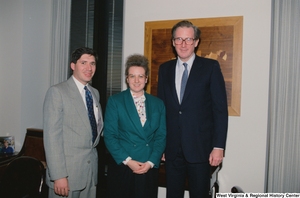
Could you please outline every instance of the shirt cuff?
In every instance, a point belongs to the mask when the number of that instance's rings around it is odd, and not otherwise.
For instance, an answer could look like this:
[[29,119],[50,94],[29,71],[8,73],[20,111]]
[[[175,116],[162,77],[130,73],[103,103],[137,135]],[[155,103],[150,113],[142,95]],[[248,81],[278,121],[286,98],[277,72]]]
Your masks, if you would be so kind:
[[214,149],[225,150],[222,148],[214,147]]
[[127,164],[132,158],[131,157],[127,157],[123,162],[124,165],[128,165]]
[[147,161],[147,163],[149,163],[152,169],[154,166],[154,165],[151,161]]

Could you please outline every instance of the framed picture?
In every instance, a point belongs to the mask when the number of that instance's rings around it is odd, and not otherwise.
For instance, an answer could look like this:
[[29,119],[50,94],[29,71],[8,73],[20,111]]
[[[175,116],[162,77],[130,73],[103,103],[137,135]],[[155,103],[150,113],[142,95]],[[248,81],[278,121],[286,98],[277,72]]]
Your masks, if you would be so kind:
[[15,147],[14,136],[0,136],[0,154],[10,154],[14,153],[15,149]]
[[[185,19],[190,21],[195,25],[201,29],[201,36],[198,48],[197,49],[196,54],[200,56],[213,59],[218,60],[225,80],[228,104],[229,116],[240,116],[241,90],[242,53],[243,16],[237,16],[235,17],[201,18],[197,19]],[[158,70],[160,65],[168,60],[176,58],[172,44],[171,37],[171,29],[176,23],[182,20],[153,21],[145,22],[144,53],[149,60],[150,72],[149,82],[146,91],[154,95],[157,95]]]

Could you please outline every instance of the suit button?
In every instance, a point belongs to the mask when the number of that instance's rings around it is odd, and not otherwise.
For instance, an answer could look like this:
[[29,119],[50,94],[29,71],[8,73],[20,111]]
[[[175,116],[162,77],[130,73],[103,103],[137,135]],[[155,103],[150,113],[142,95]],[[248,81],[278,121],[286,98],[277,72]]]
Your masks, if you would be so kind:
[[90,164],[90,161],[86,162],[89,164]]
[[149,146],[147,143],[146,146]]
[[182,114],[182,111],[179,111],[179,114]]

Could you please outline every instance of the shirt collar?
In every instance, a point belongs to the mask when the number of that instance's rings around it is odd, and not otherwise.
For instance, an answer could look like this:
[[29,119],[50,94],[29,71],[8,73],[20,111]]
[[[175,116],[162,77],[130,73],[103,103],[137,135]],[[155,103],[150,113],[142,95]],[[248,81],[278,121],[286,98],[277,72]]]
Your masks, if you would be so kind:
[[145,100],[145,96],[144,93],[145,93],[143,90],[143,94],[139,97],[135,96],[133,92],[130,90],[130,92],[134,100],[140,99]]
[[80,92],[84,89],[85,86],[89,87],[88,84],[88,83],[85,85],[84,85],[80,82],[72,75],[72,77],[77,87]]
[[187,63],[188,65],[189,72],[191,68],[195,58],[195,53],[193,53],[193,54],[189,60],[185,62],[183,62],[178,56],[178,66],[180,66],[184,63]]

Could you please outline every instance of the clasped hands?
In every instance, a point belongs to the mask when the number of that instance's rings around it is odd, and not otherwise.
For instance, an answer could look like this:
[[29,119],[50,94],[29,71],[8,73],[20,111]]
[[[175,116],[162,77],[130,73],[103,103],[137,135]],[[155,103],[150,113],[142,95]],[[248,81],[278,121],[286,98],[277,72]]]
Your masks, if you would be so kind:
[[134,172],[132,173],[139,174],[143,174],[147,173],[150,168],[151,170],[151,166],[148,162],[144,162],[144,163],[133,160],[129,160],[127,163],[127,166]]

